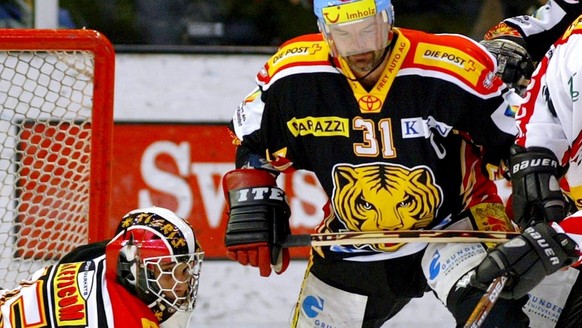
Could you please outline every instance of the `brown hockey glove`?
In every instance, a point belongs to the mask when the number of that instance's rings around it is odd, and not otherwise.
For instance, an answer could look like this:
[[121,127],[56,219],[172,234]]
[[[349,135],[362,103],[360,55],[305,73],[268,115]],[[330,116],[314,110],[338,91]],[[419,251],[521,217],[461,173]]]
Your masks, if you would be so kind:
[[239,169],[228,172],[223,178],[223,188],[229,209],[228,220],[225,237],[225,242],[228,257],[244,265],[250,265],[259,268],[260,276],[269,276],[272,270],[279,274],[285,271],[290,261],[288,248],[282,248],[282,244],[291,232],[289,224],[290,211],[284,191],[276,186],[275,177],[266,171],[255,169]]

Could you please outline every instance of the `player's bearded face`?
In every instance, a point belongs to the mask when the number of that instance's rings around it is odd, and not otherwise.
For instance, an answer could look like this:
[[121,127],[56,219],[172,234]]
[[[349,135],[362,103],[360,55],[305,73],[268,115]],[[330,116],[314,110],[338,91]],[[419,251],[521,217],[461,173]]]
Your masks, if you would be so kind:
[[381,50],[373,51],[355,55],[352,55],[345,58],[348,64],[354,73],[359,74],[365,74],[377,67],[378,62],[383,59],[382,53],[383,55],[384,49]]
[[375,68],[380,60],[382,60],[382,55],[389,42],[388,37],[390,30],[390,26],[384,19],[382,13],[359,20],[346,23],[328,25],[329,31],[329,39],[333,44],[339,56],[343,57],[347,61],[354,73],[366,73]]
[[376,14],[376,15],[355,21],[339,24],[335,24],[329,25],[329,36],[333,43],[339,55],[345,58],[356,55],[378,51],[384,49],[388,44],[388,37],[390,29],[390,25],[384,21],[383,14]]

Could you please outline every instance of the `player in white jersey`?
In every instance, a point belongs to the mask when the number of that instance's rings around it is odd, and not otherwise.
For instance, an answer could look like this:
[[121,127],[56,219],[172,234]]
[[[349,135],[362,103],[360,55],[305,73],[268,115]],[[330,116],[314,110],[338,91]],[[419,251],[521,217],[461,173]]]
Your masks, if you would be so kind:
[[480,43],[486,47],[497,59],[498,67],[498,75],[510,88],[514,88],[517,93],[523,96],[536,64],[542,59],[549,48],[564,32],[568,27],[582,12],[582,3],[577,0],[549,0],[545,5],[539,8],[531,15],[525,15],[507,18],[489,30]]
[[[555,177],[560,177],[567,171],[570,195],[578,207],[582,204],[582,172],[580,161],[580,131],[582,127],[582,117],[578,85],[582,79],[578,58],[582,52],[580,48],[580,20],[578,19],[566,33],[555,44],[540,63],[529,87],[525,100],[516,116],[519,129],[515,153],[521,153],[523,149],[538,148],[547,150],[550,158],[557,160],[559,165],[555,167],[548,168]],[[560,204],[561,200],[559,192],[550,186],[548,191],[556,194],[548,195],[540,194],[544,200],[542,204],[549,205],[544,199],[556,198],[554,203],[548,203],[551,206],[537,207],[543,210],[543,217],[550,221],[560,220],[564,215],[564,204]],[[533,199],[537,203],[542,202],[538,197],[522,193],[526,190],[514,189],[514,194],[523,195],[524,199],[513,197],[516,221],[527,215]],[[517,182],[519,187],[519,179],[523,173],[519,170],[514,173],[513,183]],[[556,182],[552,180],[547,182]]]
[[[579,244],[582,240],[582,211],[567,216],[571,209],[563,194],[563,189],[568,190],[576,205],[580,207],[582,196],[582,170],[581,166],[582,146],[582,106],[580,102],[580,92],[582,88],[582,65],[578,59],[582,53],[582,16],[577,18],[571,26],[557,42],[553,45],[539,64],[528,87],[525,97],[516,115],[519,134],[512,152],[510,171],[512,180],[514,219],[522,229],[539,224],[550,224],[557,232],[565,232]],[[582,283],[577,281],[569,294],[567,304],[557,306],[561,313],[556,327],[579,327],[582,308]],[[511,271],[519,264],[497,259],[496,263],[486,261],[480,268],[482,274],[479,278],[485,281],[502,272]],[[568,275],[575,279],[579,271],[571,268]],[[493,259],[500,254],[495,252],[487,259]],[[568,292],[558,285],[557,290]],[[567,172],[567,179],[559,179]],[[577,267],[579,263],[574,263],[572,267]]]
[[[553,43],[558,40],[569,26],[582,12],[582,3],[577,0],[550,0],[543,6],[536,10],[532,16],[519,16],[506,19],[488,31],[481,42],[496,59],[498,64],[497,75],[511,88],[515,89],[515,95],[509,92],[506,96],[515,111],[524,101],[525,91],[535,67]],[[571,213],[580,208],[581,200],[569,200]],[[561,183],[564,190],[569,196],[569,186],[566,180],[562,178]],[[508,205],[508,215],[513,218],[512,207]],[[514,96],[519,95],[523,97]]]

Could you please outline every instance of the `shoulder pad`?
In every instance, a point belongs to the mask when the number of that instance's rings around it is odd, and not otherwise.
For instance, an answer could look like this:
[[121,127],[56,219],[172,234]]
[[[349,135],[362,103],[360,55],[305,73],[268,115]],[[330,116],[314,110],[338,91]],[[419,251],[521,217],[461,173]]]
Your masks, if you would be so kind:
[[480,93],[487,94],[498,89],[502,82],[500,79],[495,79],[496,64],[494,58],[486,49],[470,38],[461,35],[449,34],[407,33],[404,29],[404,35],[410,38],[415,47],[415,52],[412,58],[411,66],[422,69],[435,71],[437,74],[441,73],[447,76],[455,77],[464,84]]
[[575,34],[582,34],[582,15],[575,20],[565,32],[563,36],[558,40],[557,44],[564,43],[565,43],[570,36],[570,35]]
[[258,74],[257,79],[258,83],[265,89],[276,79],[293,74],[309,72],[322,71],[333,69],[329,60],[329,47],[320,34],[308,34],[288,41],[282,45],[279,49],[266,63]]

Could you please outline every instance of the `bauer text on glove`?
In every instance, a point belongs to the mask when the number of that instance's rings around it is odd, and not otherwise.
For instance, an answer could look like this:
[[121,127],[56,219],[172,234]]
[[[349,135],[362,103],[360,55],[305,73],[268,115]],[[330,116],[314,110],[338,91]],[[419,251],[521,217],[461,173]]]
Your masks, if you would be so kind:
[[515,222],[519,225],[522,230],[538,222],[560,222],[566,215],[566,202],[558,181],[560,177],[559,171],[560,171],[559,161],[551,151],[543,148],[530,148],[526,149],[518,146],[513,146],[511,150],[511,161],[512,203]]
[[510,279],[500,297],[519,299],[524,296],[540,282],[545,276],[553,273],[563,267],[571,264],[578,259],[578,253],[577,244],[565,234],[558,233],[545,223],[539,223],[534,226],[526,228],[522,234],[499,246],[490,251],[486,257],[476,269],[470,281],[474,286],[484,289],[498,276],[507,275]]

